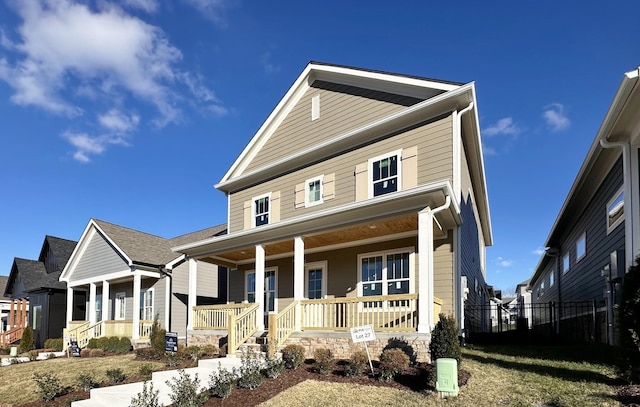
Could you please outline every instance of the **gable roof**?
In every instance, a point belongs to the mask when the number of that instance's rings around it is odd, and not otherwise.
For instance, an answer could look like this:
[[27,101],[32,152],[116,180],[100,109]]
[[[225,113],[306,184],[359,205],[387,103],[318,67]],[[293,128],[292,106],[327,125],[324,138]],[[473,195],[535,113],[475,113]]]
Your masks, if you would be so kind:
[[5,299],[9,299],[10,297],[6,294],[5,290],[8,283],[9,277],[7,276],[0,276],[0,300]]
[[[45,235],[45,242],[48,243],[50,249],[53,253],[61,269],[59,271],[61,272],[64,268],[77,244],[76,241],[66,239],[48,235]],[[38,260],[40,261],[44,261],[46,245],[44,243]]]

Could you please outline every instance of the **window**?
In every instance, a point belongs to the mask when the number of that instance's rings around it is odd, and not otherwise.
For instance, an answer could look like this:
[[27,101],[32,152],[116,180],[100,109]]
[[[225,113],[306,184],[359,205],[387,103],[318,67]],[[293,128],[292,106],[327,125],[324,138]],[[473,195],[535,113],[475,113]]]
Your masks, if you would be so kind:
[[619,225],[624,219],[624,192],[622,187],[614,196],[607,205],[607,233],[609,233]]
[[569,254],[568,253],[564,255],[563,260],[563,273],[565,273],[569,270],[570,264],[569,258]]
[[555,270],[556,269],[552,268],[549,275],[549,287],[552,287],[554,284],[554,280]]
[[102,321],[102,294],[97,294],[96,297],[95,305],[96,317],[96,321],[98,322]]
[[306,298],[311,299],[322,299],[326,294],[326,278],[327,262],[325,261],[305,265],[305,284]]
[[322,189],[323,180],[323,176],[310,179],[305,182],[305,206],[307,207],[323,203],[323,193]]
[[540,288],[541,295],[545,294],[544,293],[545,287],[545,283],[544,278],[541,283]]
[[118,320],[123,320],[125,319],[126,311],[126,294],[123,292],[119,292],[121,293],[116,293],[115,300],[115,319]]
[[36,330],[41,329],[42,309],[42,305],[36,305],[38,306],[33,306],[32,311],[33,311],[31,329]]
[[153,320],[154,318],[153,293],[154,295],[153,288],[150,288],[145,291],[141,292],[140,301],[140,316],[141,320]]
[[[412,291],[410,278],[411,272],[410,270],[412,262],[411,257],[411,252],[384,253],[369,255],[364,255],[360,257],[361,276],[361,287],[363,296],[389,295],[410,293]],[[381,302],[365,303],[365,307],[381,306]],[[389,305],[405,305],[397,302]]]
[[580,237],[576,243],[576,262],[580,261],[585,255],[586,253],[586,233],[583,233]]
[[369,166],[371,177],[370,192],[369,196],[372,197],[378,196],[398,191],[400,183],[399,184],[400,170],[399,164],[400,156],[400,151],[397,151],[384,156],[374,158],[369,160]]
[[270,194],[258,197],[253,199],[253,217],[254,227],[264,225],[269,223],[269,209]]

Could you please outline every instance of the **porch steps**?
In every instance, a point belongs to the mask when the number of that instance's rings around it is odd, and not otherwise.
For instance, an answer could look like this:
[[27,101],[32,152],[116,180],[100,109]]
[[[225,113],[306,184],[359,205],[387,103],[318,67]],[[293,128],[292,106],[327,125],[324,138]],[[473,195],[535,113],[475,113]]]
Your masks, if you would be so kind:
[[[71,407],[129,407],[132,398],[137,396],[143,389],[143,382],[91,389],[89,399],[72,402]],[[228,357],[226,358],[208,359],[199,361],[198,367],[184,369],[190,376],[192,380],[197,373],[200,384],[200,390],[203,391],[208,387],[209,377],[212,371],[216,371],[220,368],[230,370],[241,365],[241,358]],[[154,372],[150,381],[153,385],[154,391],[159,390],[158,400],[163,405],[169,405],[171,402],[169,395],[171,390],[165,381],[180,377],[178,370],[164,371]]]

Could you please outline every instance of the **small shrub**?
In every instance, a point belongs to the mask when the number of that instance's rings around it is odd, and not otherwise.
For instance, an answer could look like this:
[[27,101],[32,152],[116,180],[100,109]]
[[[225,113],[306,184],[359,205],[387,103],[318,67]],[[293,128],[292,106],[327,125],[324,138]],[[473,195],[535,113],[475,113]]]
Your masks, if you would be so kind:
[[132,347],[130,338],[125,337],[120,337],[119,340],[118,346],[116,348],[115,352],[121,354],[129,353]]
[[106,375],[108,380],[110,384],[114,384],[123,382],[125,379],[125,375],[122,369],[120,368],[115,368],[111,369],[107,369],[106,371]]
[[143,388],[142,392],[138,393],[136,397],[132,398],[130,403],[130,407],[160,407],[161,405],[158,400],[159,390],[153,390],[153,383],[149,381],[149,387],[147,387],[147,380],[143,384]]
[[397,348],[393,349],[388,349],[382,352],[380,359],[380,370],[381,374],[380,379],[386,381],[393,379],[398,374],[402,372],[409,367],[409,357],[400,349]]
[[353,353],[352,354],[346,367],[345,368],[345,375],[351,377],[360,376],[367,367],[369,360],[367,353],[364,351],[360,350]]
[[87,372],[81,372],[76,378],[76,386],[79,391],[88,391],[93,388],[97,387],[97,383],[91,374]]
[[395,349],[393,348],[401,349],[409,357],[411,366],[417,364],[417,355],[413,347],[409,344],[405,338],[399,337],[393,337],[388,340],[387,345],[383,349],[383,351],[387,349]]
[[296,369],[304,363],[305,357],[305,350],[303,346],[295,344],[291,344],[282,349],[282,358],[287,369]]
[[258,387],[262,384],[264,378],[261,371],[261,362],[250,354],[243,354],[241,360],[241,365],[237,372],[238,377],[237,382],[238,387],[250,389],[254,389]]
[[10,358],[10,364],[13,365],[21,363],[19,362],[21,361],[17,358]]
[[214,397],[222,398],[224,399],[230,396],[237,379],[236,375],[232,372],[228,370],[223,368],[219,364],[219,369],[216,371],[212,371],[209,378],[209,394]]
[[136,357],[136,359],[149,360],[158,360],[159,358],[158,354],[156,353],[154,349],[150,347],[145,347],[147,348],[138,348],[134,350]]
[[265,366],[263,370],[264,375],[268,378],[274,379],[280,376],[285,367],[284,361],[282,359],[275,357],[267,357],[265,360]]
[[142,363],[144,364],[139,365],[138,371],[140,375],[144,378],[150,378],[152,374],[153,370],[153,368],[151,364],[147,363]]
[[35,350],[32,350],[28,352],[28,357],[30,361],[35,361],[37,359],[39,352]]
[[107,337],[105,345],[105,348],[102,349],[106,351],[107,352],[111,352],[116,353],[119,348],[120,340],[119,342],[119,337],[115,336],[111,336],[113,337]]
[[91,349],[89,357],[103,357],[105,353],[106,352],[102,349]]
[[185,349],[185,353],[195,362],[196,362],[202,357],[203,353],[204,353],[202,348],[194,345],[195,346],[190,346]]
[[62,338],[50,338],[45,341],[44,346],[46,348],[51,349],[58,352],[62,351],[64,346]]
[[202,353],[203,351],[202,357],[205,358],[210,358],[218,356],[220,352],[217,346],[211,344],[207,344],[202,347]]
[[159,316],[157,313],[151,328],[150,337],[150,344],[158,356],[164,355],[165,351],[165,340],[166,330],[160,328],[159,320]]
[[95,348],[99,349],[104,350],[102,351],[109,349],[109,337],[100,337],[98,338],[97,339],[97,344],[96,342],[97,347]]
[[314,352],[314,357],[315,361],[314,366],[314,371],[320,374],[325,375],[329,374],[333,367],[333,354],[331,350],[327,348],[317,348]]
[[439,316],[439,320],[432,332],[431,341],[429,347],[430,357],[433,364],[437,358],[452,358],[457,360],[458,367],[460,366],[461,360],[461,353],[457,325],[455,319],[452,315],[446,315],[442,313]]
[[197,373],[192,381],[191,377],[183,370],[179,370],[179,377],[166,381],[166,384],[170,387],[171,391],[169,396],[172,402],[172,407],[199,407],[206,401],[207,395],[206,393],[202,393],[198,394],[199,382],[200,384]]
[[37,393],[40,399],[44,401],[50,401],[62,393],[63,388],[60,380],[56,374],[51,372],[47,372],[42,374],[36,373],[33,374],[33,378],[38,388]]
[[90,338],[86,346],[87,349],[97,349],[98,347],[98,342],[97,338]]
[[92,349],[84,348],[86,349],[81,349],[80,354],[80,356],[84,358],[85,357],[91,357],[91,352],[97,349]]
[[167,352],[165,355],[165,365],[168,367],[173,367],[179,365],[181,361],[181,358],[179,354],[174,352]]
[[28,352],[35,349],[35,344],[34,340],[33,331],[31,327],[27,326],[23,331],[20,342],[20,352],[23,353]]
[[6,355],[10,354],[10,348],[8,347],[0,347],[0,355]]
[[52,352],[47,355],[47,359],[55,359],[56,357],[55,353]]

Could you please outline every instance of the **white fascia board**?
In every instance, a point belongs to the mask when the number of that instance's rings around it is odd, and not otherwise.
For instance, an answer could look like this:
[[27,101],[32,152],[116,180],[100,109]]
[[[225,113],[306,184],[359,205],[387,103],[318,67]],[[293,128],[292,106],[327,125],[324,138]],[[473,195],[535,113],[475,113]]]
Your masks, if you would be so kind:
[[423,120],[428,117],[420,116],[420,113],[448,100],[468,94],[473,97],[473,92],[474,86],[472,82],[459,87],[454,90],[441,94],[414,105],[406,109],[343,134],[339,136],[298,152],[282,159],[273,162],[269,164],[230,180],[224,180],[215,186],[218,189],[224,189],[232,185],[237,182],[256,177],[261,173],[287,164],[294,160],[299,159],[321,149],[329,148],[338,143],[344,143],[351,139],[364,133],[388,126],[393,126],[396,121],[401,122],[407,119],[407,125]]
[[171,261],[166,264],[165,267],[166,269],[171,270],[178,264],[179,264],[182,262],[186,259],[186,255],[183,254]]
[[98,276],[89,277],[81,280],[73,281],[72,283],[68,283],[68,287],[76,287],[93,283],[100,283],[103,281],[111,281],[125,278],[129,277],[133,277],[133,272],[129,269],[123,270]]
[[94,224],[92,219],[90,219],[72,253],[59,278],[59,281],[69,282],[69,278],[76,266],[78,261],[85,249],[88,243],[88,235],[92,224]]

